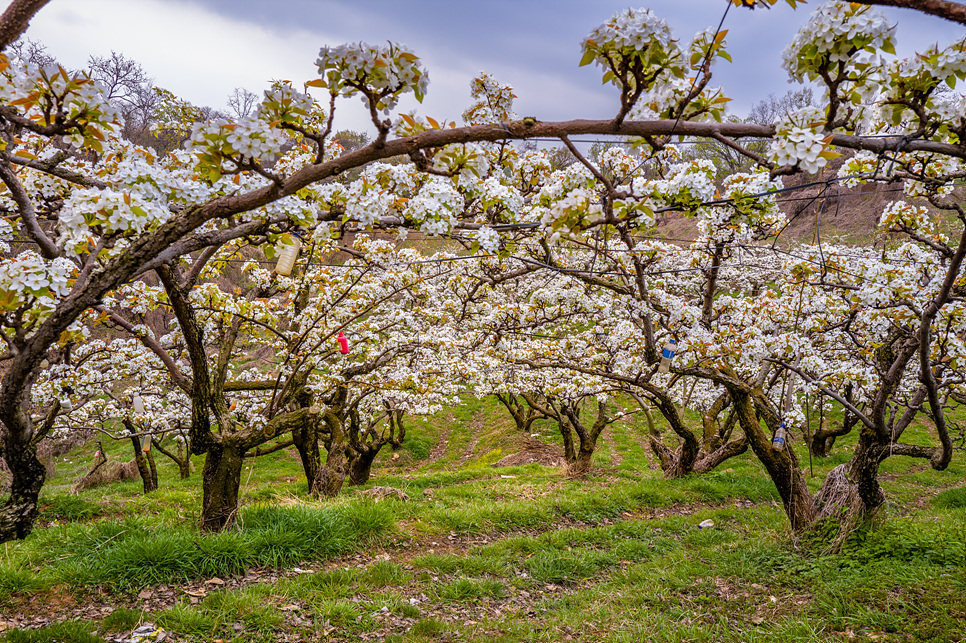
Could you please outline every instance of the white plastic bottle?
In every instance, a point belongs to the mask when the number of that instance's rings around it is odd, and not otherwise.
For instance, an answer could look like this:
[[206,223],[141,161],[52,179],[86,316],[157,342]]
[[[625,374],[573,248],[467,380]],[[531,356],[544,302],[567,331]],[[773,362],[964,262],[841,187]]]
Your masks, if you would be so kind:
[[784,422],[781,422],[773,438],[772,444],[774,448],[780,450],[784,448],[786,444],[786,426]]
[[301,247],[301,243],[298,238],[294,238],[292,243],[285,245],[280,254],[274,271],[281,276],[289,276],[293,269]]
[[666,373],[668,372],[675,353],[676,343],[672,337],[663,348],[661,361],[658,370],[659,373]]

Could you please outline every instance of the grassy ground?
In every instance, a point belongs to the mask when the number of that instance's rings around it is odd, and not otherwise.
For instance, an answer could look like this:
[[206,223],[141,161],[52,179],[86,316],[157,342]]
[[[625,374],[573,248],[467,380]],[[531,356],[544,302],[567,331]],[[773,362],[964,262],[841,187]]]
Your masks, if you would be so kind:
[[[297,459],[284,451],[251,461],[242,481],[242,530],[203,536],[193,527],[201,494],[198,475],[181,482],[173,465],[161,463],[159,491],[142,497],[139,482],[116,483],[70,496],[67,491],[93,459],[93,443],[67,454],[45,490],[40,524],[30,539],[0,548],[0,636],[9,641],[126,641],[137,626],[150,623],[176,641],[610,641],[966,641],[966,468],[959,454],[947,472],[936,473],[918,461],[894,458],[883,464],[883,483],[890,501],[881,524],[852,540],[841,555],[812,556],[792,543],[776,494],[753,457],[731,460],[711,474],[680,481],[664,481],[652,466],[637,419],[614,425],[602,443],[589,480],[571,480],[560,471],[535,465],[515,468],[490,468],[520,441],[506,415],[494,404],[472,401],[426,420],[411,420],[407,449],[381,455],[369,486],[347,489],[336,502],[307,501]],[[401,489],[410,500],[370,500],[363,491],[377,485]],[[848,438],[831,458],[815,463],[815,486],[827,470],[847,458]],[[105,445],[111,458],[130,459],[129,444]],[[536,429],[546,441],[557,441],[550,424]],[[697,528],[707,518],[714,528]]]

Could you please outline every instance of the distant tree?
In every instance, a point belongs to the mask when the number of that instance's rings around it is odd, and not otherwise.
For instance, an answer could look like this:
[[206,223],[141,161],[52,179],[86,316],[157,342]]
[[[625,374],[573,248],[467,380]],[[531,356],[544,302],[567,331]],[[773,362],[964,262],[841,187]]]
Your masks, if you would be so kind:
[[241,118],[248,117],[253,111],[258,102],[258,95],[244,88],[236,87],[229,96],[228,101],[228,106],[232,115],[236,118]]
[[370,142],[370,138],[368,134],[364,132],[359,132],[351,130],[341,130],[336,132],[332,136],[332,140],[343,148],[347,152],[353,151],[365,146]]
[[552,168],[555,170],[559,170],[564,169],[577,162],[577,158],[570,150],[565,147],[556,147],[547,154]]
[[122,54],[112,51],[110,56],[102,57],[90,56],[88,60],[88,75],[103,86],[107,98],[120,112],[124,119],[122,137],[141,145],[152,145],[151,126],[155,116],[155,110],[159,104],[159,96],[154,90],[153,81],[139,63],[126,57]]
[[55,58],[47,52],[47,46],[37,41],[27,38],[21,38],[10,44],[7,50],[15,57],[27,64],[35,64],[41,67],[57,63]]
[[746,121],[764,125],[774,124],[780,121],[789,114],[810,106],[814,105],[814,93],[812,87],[807,86],[797,90],[790,90],[778,99],[773,93],[769,93],[767,97],[753,106]]
[[140,64],[112,50],[110,56],[102,57],[90,56],[88,60],[88,72],[91,78],[102,85],[105,96],[108,100],[135,105],[137,95],[146,85],[150,85],[152,81],[147,75]]

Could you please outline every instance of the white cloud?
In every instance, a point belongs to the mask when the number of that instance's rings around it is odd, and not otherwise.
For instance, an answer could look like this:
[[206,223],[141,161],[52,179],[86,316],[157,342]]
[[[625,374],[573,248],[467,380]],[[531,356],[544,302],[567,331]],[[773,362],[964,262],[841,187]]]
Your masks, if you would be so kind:
[[114,50],[140,63],[156,83],[198,104],[222,106],[233,88],[241,86],[257,92],[264,89],[272,79],[285,78],[298,82],[311,78],[315,71],[314,61],[325,36],[305,31],[283,33],[271,27],[222,16],[195,5],[182,2],[150,0],[72,0],[71,3],[53,1],[34,18],[26,36],[45,43],[51,53],[70,67],[83,67],[88,55],[104,56]]

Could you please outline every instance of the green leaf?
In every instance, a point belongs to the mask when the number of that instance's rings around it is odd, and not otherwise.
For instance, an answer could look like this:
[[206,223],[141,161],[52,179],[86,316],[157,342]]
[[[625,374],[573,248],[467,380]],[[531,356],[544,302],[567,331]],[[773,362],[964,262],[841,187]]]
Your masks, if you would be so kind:
[[585,66],[591,63],[595,60],[595,55],[593,51],[587,50],[584,54],[580,61],[579,66]]

